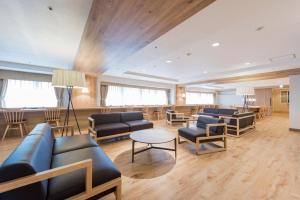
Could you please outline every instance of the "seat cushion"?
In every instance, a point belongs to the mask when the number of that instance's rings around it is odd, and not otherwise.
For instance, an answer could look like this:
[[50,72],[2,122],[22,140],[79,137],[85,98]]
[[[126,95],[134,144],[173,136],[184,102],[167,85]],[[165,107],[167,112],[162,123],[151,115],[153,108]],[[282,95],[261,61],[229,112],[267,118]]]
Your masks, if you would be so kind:
[[203,111],[205,113],[211,113],[218,114],[218,112],[219,114],[218,109],[214,108],[204,108]]
[[96,147],[99,145],[89,136],[91,135],[77,135],[73,136],[68,136],[56,138],[54,142],[53,155],[58,154],[74,150],[90,147]]
[[120,113],[97,113],[99,114],[95,114],[91,115],[91,119],[92,117],[95,121],[95,125],[98,125],[112,123],[119,123],[121,122],[121,118]]
[[[90,147],[88,148],[80,149],[59,154],[53,156],[52,163],[51,167],[54,168],[66,165],[87,159],[92,159],[93,161],[92,173],[93,181],[93,187],[100,185],[116,178],[121,177],[121,174],[114,164],[100,147]],[[48,199],[65,199],[72,196],[82,192],[85,190],[85,170],[79,170],[70,173],[53,178],[49,180],[48,194]]]
[[121,115],[121,122],[124,122],[122,123],[130,121],[142,120],[144,119],[143,117],[143,113],[141,112],[123,112],[119,115]]
[[134,121],[129,121],[125,123],[129,126],[130,131],[135,131],[145,129],[153,128],[153,123],[147,120],[138,120]]
[[218,109],[218,112],[220,115],[231,116],[236,112],[238,111],[235,109]]
[[122,133],[129,132],[129,126],[127,124],[123,123],[110,123],[108,124],[103,124],[95,126],[95,129],[97,133],[97,137],[101,137],[113,135]]
[[202,128],[194,127],[190,127],[188,128],[179,128],[178,131],[179,135],[193,142],[196,142],[196,138],[199,137],[205,137],[206,135],[206,130]]

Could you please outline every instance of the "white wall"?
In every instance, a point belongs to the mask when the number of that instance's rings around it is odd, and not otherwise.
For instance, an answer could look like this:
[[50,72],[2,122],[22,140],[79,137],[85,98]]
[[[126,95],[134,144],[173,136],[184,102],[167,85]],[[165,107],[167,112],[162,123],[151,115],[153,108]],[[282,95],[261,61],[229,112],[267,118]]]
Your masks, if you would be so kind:
[[228,90],[226,91],[218,92],[216,96],[216,104],[218,104],[222,107],[228,107],[234,105],[243,105],[243,100],[242,96],[237,96],[235,93],[237,92],[234,90]]
[[[117,77],[111,76],[99,76],[97,80],[97,87],[99,87],[102,81],[103,82],[117,83],[119,84],[134,85],[139,86],[150,87],[166,89],[170,89],[171,99],[171,104],[174,104],[176,99],[176,86],[175,84],[171,84],[155,82],[139,80],[124,78]],[[100,104],[100,93],[98,91],[97,95],[97,104]],[[100,88],[96,90],[99,91],[100,91]]]
[[300,75],[293,75],[289,77],[290,79],[290,88],[289,86],[290,92],[290,97],[289,114],[290,128],[292,129],[296,129],[300,130]]

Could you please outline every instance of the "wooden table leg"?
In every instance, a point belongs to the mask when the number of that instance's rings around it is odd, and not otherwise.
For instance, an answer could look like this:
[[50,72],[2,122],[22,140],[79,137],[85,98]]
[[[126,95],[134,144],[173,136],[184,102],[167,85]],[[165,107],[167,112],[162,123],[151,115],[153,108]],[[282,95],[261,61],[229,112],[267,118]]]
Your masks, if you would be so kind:
[[176,136],[174,140],[175,150],[175,162],[177,159],[177,141]]

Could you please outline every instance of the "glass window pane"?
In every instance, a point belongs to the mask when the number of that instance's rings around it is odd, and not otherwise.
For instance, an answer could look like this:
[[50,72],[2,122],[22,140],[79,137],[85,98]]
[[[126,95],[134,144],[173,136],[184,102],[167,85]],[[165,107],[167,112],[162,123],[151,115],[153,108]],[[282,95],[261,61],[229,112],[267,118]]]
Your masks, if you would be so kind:
[[214,104],[214,94],[212,93],[208,93],[192,92],[187,92],[186,95],[186,104]]
[[50,82],[25,81],[23,80],[8,80],[7,93],[6,91],[5,100],[6,107],[16,108],[21,107],[55,107],[57,104],[57,100],[55,94],[54,88],[52,86]]

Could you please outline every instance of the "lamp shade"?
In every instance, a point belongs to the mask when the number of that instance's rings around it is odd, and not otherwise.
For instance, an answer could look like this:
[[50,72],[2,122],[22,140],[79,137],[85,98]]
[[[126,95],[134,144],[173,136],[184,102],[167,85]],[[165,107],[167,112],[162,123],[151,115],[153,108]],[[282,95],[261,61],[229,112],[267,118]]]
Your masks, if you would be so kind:
[[85,74],[81,72],[70,70],[55,70],[53,71],[52,82],[52,86],[55,87],[69,87],[80,88],[84,88],[86,87],[86,83]]
[[241,88],[237,88],[236,91],[236,95],[240,96],[244,96],[249,95],[247,96],[251,95],[255,95],[255,92],[253,87],[239,87]]

